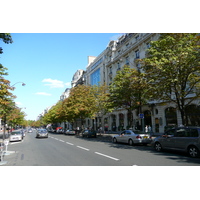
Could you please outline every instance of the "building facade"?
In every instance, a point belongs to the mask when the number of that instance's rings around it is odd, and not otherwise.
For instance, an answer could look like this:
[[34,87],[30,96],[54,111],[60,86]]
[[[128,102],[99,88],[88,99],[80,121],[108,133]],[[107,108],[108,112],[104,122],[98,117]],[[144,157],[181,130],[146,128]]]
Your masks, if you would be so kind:
[[[152,33],[130,33],[123,35],[116,40],[110,41],[106,49],[89,64],[86,69],[85,75],[86,79],[85,84],[89,85],[100,84],[106,83],[107,85],[111,84],[118,71],[125,65],[129,65],[130,67],[135,68],[139,67],[135,60],[140,59],[147,57],[147,50],[150,46],[150,42],[153,41],[158,40],[160,34]],[[130,113],[128,116],[127,110],[121,109],[115,110],[114,112],[106,114],[105,116],[101,117],[97,115],[95,119],[86,119],[86,126],[91,126],[96,130],[101,127],[105,130],[118,131],[129,128],[137,129],[141,129],[143,130],[146,125],[150,126],[153,132],[163,132],[167,126],[181,125],[182,123],[180,112],[176,109],[176,105],[171,102],[166,103],[155,101],[150,101],[142,107],[142,113],[140,113],[136,110],[132,111],[133,123],[133,127],[128,127],[128,120]],[[189,117],[189,121],[191,125],[200,125],[200,117],[197,116],[200,109],[199,103],[200,104],[199,100],[196,100],[187,110]],[[190,112],[190,108],[193,108],[193,112]],[[194,113],[194,109],[196,110]]]
[[[110,41],[104,51],[100,53],[97,57],[93,56],[88,56],[88,65],[86,66],[86,70],[77,70],[72,78],[71,84],[72,88],[80,84],[93,85],[103,84],[104,83],[108,85],[111,84],[118,71],[125,65],[128,65],[133,68],[137,68],[139,64],[135,60],[140,59],[147,57],[147,50],[150,46],[150,42],[153,41],[158,40],[160,34],[154,33],[129,33],[121,36],[116,40]],[[104,130],[119,131],[123,129],[131,128],[136,129],[144,129],[146,125],[150,126],[153,132],[164,132],[165,128],[169,126],[178,126],[182,124],[181,116],[175,104],[171,102],[167,102],[149,101],[146,105],[142,106],[142,113],[139,113],[137,109],[132,112],[132,116],[129,115],[125,109],[118,109],[112,112],[102,116],[102,115],[97,114],[94,119],[85,119],[85,127],[92,127],[97,131],[100,127]],[[190,125],[200,125],[200,101],[196,99],[186,110],[188,117],[188,121]],[[63,100],[69,96],[70,89],[66,89],[64,93],[61,95],[60,99]],[[133,119],[133,127],[130,127],[128,123],[130,117],[134,118]],[[81,122],[77,119],[76,123],[74,127],[81,127]]]

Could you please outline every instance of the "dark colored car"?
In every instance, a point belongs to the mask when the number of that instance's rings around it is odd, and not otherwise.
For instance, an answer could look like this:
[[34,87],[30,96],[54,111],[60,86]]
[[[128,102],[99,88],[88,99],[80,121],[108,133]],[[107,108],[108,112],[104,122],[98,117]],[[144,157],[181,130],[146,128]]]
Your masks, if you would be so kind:
[[156,151],[161,151],[164,149],[176,150],[180,151],[187,152],[189,156],[194,158],[200,156],[200,127],[177,127],[179,128],[174,128],[169,130],[165,132],[165,134],[154,139],[153,144],[154,147]]
[[88,130],[86,130],[82,132],[82,137],[89,137],[87,138],[92,137],[96,137],[96,131]]

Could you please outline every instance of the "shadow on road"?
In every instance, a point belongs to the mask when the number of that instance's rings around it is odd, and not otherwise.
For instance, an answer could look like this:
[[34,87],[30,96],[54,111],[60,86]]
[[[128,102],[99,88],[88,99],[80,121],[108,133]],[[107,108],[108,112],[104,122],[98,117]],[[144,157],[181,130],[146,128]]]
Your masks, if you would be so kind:
[[[139,145],[129,146],[131,145],[120,143],[113,143],[112,140],[112,135],[107,134],[103,134],[101,135],[97,135],[97,137],[95,138],[91,138],[83,137],[80,135],[73,136],[71,135],[66,135],[66,137],[75,137],[80,139],[81,140],[90,141],[98,143],[98,142],[107,144],[109,147],[119,149],[135,150],[144,151],[155,155],[159,157],[159,156],[163,156],[167,159],[172,160],[176,160],[176,162],[185,163],[183,162],[192,164],[190,163],[199,164],[200,166],[200,158],[193,158],[189,157],[186,153],[182,152],[174,151],[169,151],[156,152],[153,147],[149,143],[147,146]],[[50,133],[53,134],[58,135],[62,135],[62,133]]]
[[97,135],[97,137],[95,138],[87,138],[79,136],[76,136],[79,138],[85,140],[96,142],[100,142],[107,143],[110,147],[120,149],[134,150],[145,151],[153,154],[159,156],[165,156],[166,159],[175,160],[178,162],[184,163],[190,163],[199,164],[200,166],[200,158],[193,158],[189,157],[186,153],[177,151],[165,150],[164,150],[161,152],[156,152],[153,147],[149,143],[147,146],[141,145],[137,145],[131,146],[127,144],[117,143],[113,143],[112,140],[112,136],[108,135]]

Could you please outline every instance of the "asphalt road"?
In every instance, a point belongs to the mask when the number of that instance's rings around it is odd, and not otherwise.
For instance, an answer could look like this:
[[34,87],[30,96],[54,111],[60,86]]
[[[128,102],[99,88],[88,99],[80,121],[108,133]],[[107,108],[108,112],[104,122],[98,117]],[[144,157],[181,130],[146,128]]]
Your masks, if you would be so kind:
[[25,138],[24,138],[23,142],[13,142],[8,145],[8,152],[10,152],[10,155],[5,155],[4,160],[8,162],[3,166],[196,166],[200,166],[200,158],[194,159],[190,158],[186,155],[182,153],[174,152],[155,152],[151,146],[131,146],[124,144],[115,144],[108,140],[104,138],[85,138],[52,133],[49,133],[49,138],[35,138],[35,132],[31,133],[27,133]]

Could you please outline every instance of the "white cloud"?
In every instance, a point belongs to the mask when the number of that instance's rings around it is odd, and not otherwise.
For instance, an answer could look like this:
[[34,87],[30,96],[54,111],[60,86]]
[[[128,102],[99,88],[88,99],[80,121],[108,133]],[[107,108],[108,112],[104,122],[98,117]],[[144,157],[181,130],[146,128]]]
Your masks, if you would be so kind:
[[51,96],[51,94],[44,92],[38,92],[34,94],[38,95],[49,96]]
[[22,103],[20,102],[15,102],[16,105],[22,105]]
[[70,86],[71,88],[71,82],[69,82],[65,83],[66,86]]
[[63,88],[65,85],[63,81],[55,80],[57,79],[54,80],[50,78],[42,80],[42,82],[46,82],[48,84],[43,84],[46,86],[50,86],[50,88]]

